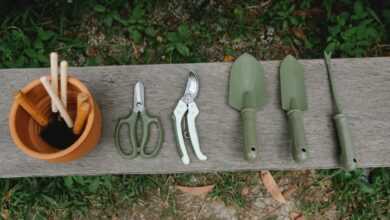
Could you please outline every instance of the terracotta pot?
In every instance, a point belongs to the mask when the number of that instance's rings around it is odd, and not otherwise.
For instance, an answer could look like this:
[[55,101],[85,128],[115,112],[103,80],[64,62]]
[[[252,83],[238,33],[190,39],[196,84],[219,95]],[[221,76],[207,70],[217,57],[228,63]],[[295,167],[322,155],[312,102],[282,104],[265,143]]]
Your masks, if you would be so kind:
[[[76,108],[77,93],[82,92],[88,94],[90,104],[92,107],[83,130],[79,138],[70,146],[64,150],[60,150],[47,144],[40,136],[40,132],[42,129],[17,102],[13,102],[9,116],[9,126],[11,137],[18,148],[31,157],[52,162],[66,162],[78,159],[93,149],[97,144],[101,136],[101,112],[93,97],[85,85],[74,77],[68,77],[68,104],[67,109],[74,121],[74,119]],[[38,110],[46,115],[50,116],[51,112],[51,105],[50,98],[39,80],[34,80],[23,88],[21,91],[34,103],[36,103]]]

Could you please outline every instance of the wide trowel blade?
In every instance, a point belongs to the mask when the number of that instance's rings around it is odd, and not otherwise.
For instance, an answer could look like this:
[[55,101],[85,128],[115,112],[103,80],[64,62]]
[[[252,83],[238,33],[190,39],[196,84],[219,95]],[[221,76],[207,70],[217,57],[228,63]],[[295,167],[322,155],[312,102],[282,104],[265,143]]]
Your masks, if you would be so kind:
[[[245,108],[254,108],[257,110],[261,108],[265,104],[266,100],[265,84],[264,73],[264,69],[262,65],[254,57],[246,53],[242,55],[233,63],[230,76],[229,89],[229,94],[228,101],[229,105],[238,110]],[[244,103],[244,97],[246,97],[245,104]]]
[[281,92],[282,108],[287,111],[293,108],[296,109],[303,110],[301,111],[307,110],[307,99],[304,82],[304,70],[302,66],[293,56],[289,55],[282,61],[280,69]]

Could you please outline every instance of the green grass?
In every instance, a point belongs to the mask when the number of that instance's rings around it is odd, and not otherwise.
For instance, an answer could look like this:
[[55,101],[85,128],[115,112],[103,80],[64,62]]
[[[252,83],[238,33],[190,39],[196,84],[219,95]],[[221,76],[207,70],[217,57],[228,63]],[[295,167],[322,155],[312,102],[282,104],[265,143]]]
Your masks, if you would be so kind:
[[[57,51],[74,66],[99,65],[222,61],[225,55],[237,56],[244,52],[249,52],[261,59],[280,59],[290,53],[302,58],[321,58],[324,49],[332,51],[336,57],[388,56],[389,32],[390,28],[389,3],[385,1],[342,0],[264,1],[212,1],[173,1],[139,0],[73,1],[72,5],[64,1],[53,1],[37,0],[32,3],[7,0],[0,3],[0,68],[37,67],[48,67],[48,52]],[[190,185],[215,184],[215,190],[210,195],[231,204],[245,207],[245,199],[241,194],[242,186],[255,184],[256,173],[220,173],[215,174],[203,174],[112,176],[0,179],[1,202],[0,218],[21,219],[44,219],[48,217],[69,218],[88,215],[89,210],[99,210],[103,213],[115,214],[118,207],[127,208],[153,190],[160,189],[161,195],[168,197],[169,207],[167,215],[175,215],[175,197],[169,194],[169,187],[175,184]],[[333,193],[329,201],[315,204],[302,202],[302,206],[307,214],[313,214],[336,204],[343,217],[354,219],[373,219],[388,215],[389,205],[389,169],[377,169],[374,182],[370,185],[362,182],[360,170],[352,173],[329,171],[320,171],[317,178],[331,178]]]
[[205,185],[214,184],[214,188],[210,195],[215,198],[219,198],[223,200],[226,204],[230,204],[237,205],[241,207],[245,206],[245,199],[243,195],[242,196],[242,191],[245,186],[252,186],[258,183],[258,177],[257,173],[251,172],[241,172],[240,175],[234,173],[226,172],[224,173],[195,174],[179,174],[173,175],[175,184],[187,186],[199,186]]
[[97,210],[108,217],[116,214],[120,208],[130,208],[133,203],[142,200],[149,193],[154,193],[158,189],[162,198],[166,198],[170,204],[170,214],[175,213],[174,195],[168,198],[169,186],[178,185],[190,186],[194,185],[215,184],[214,190],[210,196],[223,199],[228,204],[235,204],[241,206],[245,205],[245,199],[241,194],[241,190],[245,186],[254,184],[257,176],[253,173],[243,173],[239,175],[231,173],[215,174],[193,174],[159,175],[111,175],[90,177],[77,176],[37,178],[27,178],[5,179],[0,179],[0,196],[1,200],[0,213],[2,217],[8,216],[12,219],[26,218],[31,219],[45,219],[49,216],[55,216],[61,218],[72,218],[86,215],[90,209]]
[[[390,207],[390,190],[389,186],[390,182],[390,168],[377,168],[372,171],[369,177],[367,177],[361,168],[351,172],[340,170],[328,170],[318,172],[319,176],[319,181],[330,178],[332,185],[325,190],[327,191],[331,190],[333,192],[328,196],[323,195],[317,202],[307,201],[303,198],[301,205],[302,210],[306,213],[320,213],[335,205],[342,216],[352,219],[388,219]],[[307,196],[308,197],[312,196],[309,192]]]
[[164,178],[160,178],[157,176],[102,176],[92,177],[71,176],[67,177],[45,178],[26,178],[3,180],[0,181],[1,205],[0,210],[3,215],[8,215],[13,219],[17,218],[40,219],[44,219],[48,216],[69,217],[73,217],[85,215],[90,208],[102,210],[102,213],[111,213],[113,208],[124,207],[141,198],[147,190],[153,189],[160,185]]

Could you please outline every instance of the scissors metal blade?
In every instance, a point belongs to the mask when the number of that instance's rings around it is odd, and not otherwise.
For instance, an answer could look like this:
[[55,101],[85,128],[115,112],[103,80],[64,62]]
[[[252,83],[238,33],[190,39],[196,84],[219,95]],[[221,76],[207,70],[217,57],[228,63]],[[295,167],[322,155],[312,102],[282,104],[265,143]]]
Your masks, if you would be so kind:
[[144,85],[142,81],[138,81],[135,86],[134,89],[134,101],[133,106],[134,110],[132,111],[136,112],[140,112],[144,111]]
[[199,89],[199,81],[197,73],[193,71],[190,71],[187,82],[185,91],[185,95],[187,95],[191,97],[193,99],[195,99],[198,93]]

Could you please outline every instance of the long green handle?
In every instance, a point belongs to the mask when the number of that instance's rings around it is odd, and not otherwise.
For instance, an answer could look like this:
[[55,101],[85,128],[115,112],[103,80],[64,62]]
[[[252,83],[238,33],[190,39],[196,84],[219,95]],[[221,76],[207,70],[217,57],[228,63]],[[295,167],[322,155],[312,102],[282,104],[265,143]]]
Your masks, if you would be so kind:
[[290,134],[292,141],[292,143],[293,157],[296,162],[302,162],[306,160],[308,156],[308,154],[305,137],[304,132],[303,116],[303,112],[302,111],[297,109],[293,109],[293,110],[288,111],[287,116],[288,114],[288,123]]
[[243,124],[244,147],[244,158],[249,161],[252,161],[256,159],[258,150],[257,144],[256,133],[256,110],[253,108],[246,108],[241,110],[241,117]]
[[348,170],[352,170],[356,168],[357,162],[355,155],[354,148],[352,141],[350,130],[348,125],[346,116],[345,115],[341,113],[334,116],[335,124],[337,132],[338,141],[340,148],[341,152],[340,157],[340,161],[344,169]]

